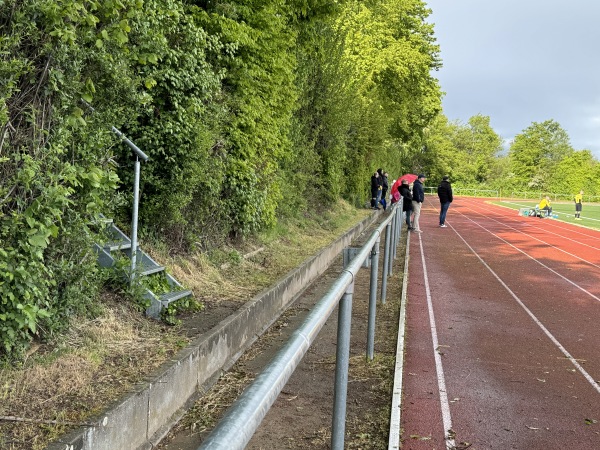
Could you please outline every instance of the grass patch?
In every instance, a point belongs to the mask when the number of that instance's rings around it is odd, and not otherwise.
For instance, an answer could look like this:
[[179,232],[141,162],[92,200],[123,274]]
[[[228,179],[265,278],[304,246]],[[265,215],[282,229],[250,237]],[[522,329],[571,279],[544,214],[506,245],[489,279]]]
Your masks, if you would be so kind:
[[119,304],[119,299],[106,294],[102,313],[97,319],[74,321],[68,333],[52,345],[39,345],[32,347],[27,358],[16,367],[3,366],[0,370],[0,416],[16,417],[25,421],[0,421],[0,448],[12,450],[31,449],[41,449],[76,424],[84,423],[91,416],[100,412],[110,401],[122,395],[149,372],[158,367],[162,361],[187,343],[181,336],[165,333],[166,325],[144,319],[135,308]]

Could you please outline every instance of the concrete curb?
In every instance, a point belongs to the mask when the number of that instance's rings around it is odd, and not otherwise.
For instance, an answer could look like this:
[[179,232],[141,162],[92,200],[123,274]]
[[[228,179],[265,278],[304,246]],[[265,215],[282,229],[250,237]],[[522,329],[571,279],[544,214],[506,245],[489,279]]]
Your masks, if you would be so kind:
[[74,430],[48,446],[45,450],[145,450],[154,448],[197,398],[217,380],[223,371],[231,367],[243,352],[266,330],[309,284],[325,271],[347,245],[374,222],[379,214],[372,214],[334,242],[285,276],[272,287],[259,294],[245,304],[236,312],[222,321],[211,330],[198,337],[187,347],[153,373],[146,382],[141,383],[98,416],[89,421],[91,425]]

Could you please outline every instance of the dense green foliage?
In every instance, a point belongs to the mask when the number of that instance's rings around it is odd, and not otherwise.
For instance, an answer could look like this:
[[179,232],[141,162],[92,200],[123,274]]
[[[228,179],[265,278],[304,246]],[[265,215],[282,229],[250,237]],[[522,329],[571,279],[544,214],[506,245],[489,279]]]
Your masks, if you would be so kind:
[[360,204],[366,200],[370,173],[378,167],[400,172],[401,157],[440,111],[440,86],[429,73],[440,65],[432,27],[425,22],[429,11],[421,0],[89,0],[5,0],[0,5],[0,347],[6,354],[19,354],[34,336],[45,338],[64,328],[73,314],[89,313],[103,282],[91,250],[96,237],[94,223],[100,213],[114,217],[126,228],[130,220],[133,175],[131,151],[111,133],[111,126],[121,130],[151,157],[142,167],[140,224],[142,238],[151,236],[166,240],[175,251],[209,249],[226,239],[273,226],[278,216],[300,214],[309,208],[322,208],[339,196]]

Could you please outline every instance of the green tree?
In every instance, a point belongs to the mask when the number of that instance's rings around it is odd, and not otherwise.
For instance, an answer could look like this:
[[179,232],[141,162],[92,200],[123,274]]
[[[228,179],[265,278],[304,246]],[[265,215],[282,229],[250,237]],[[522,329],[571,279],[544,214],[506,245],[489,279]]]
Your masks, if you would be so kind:
[[596,195],[598,182],[595,176],[596,168],[598,164],[589,150],[584,150],[580,151],[575,151],[565,156],[553,167],[553,171],[548,182],[548,191],[561,194],[570,194],[574,195],[582,189],[589,195]]
[[421,143],[421,150],[409,155],[409,161],[407,165],[417,172],[422,171],[429,175],[433,180],[438,180],[444,175],[449,175],[458,187],[476,186],[487,182],[495,171],[496,158],[502,148],[502,139],[495,132],[490,124],[490,117],[477,115],[470,118],[468,124],[464,125],[457,121],[450,122],[443,114],[439,114],[436,119],[426,130]]
[[365,192],[368,188],[369,173],[379,166],[399,174],[402,169],[400,162],[401,156],[408,143],[419,138],[441,108],[441,93],[436,79],[431,76],[431,72],[440,67],[439,49],[433,36],[433,26],[425,22],[430,12],[421,0],[402,1],[388,0],[389,1],[348,2],[335,24],[336,34],[342,36],[344,73],[351,74],[347,79],[355,93],[358,116],[349,129],[352,140],[348,143],[352,157],[348,169],[359,168],[366,170],[360,174],[351,170],[345,176],[355,184],[362,178]]
[[511,165],[511,171],[514,176],[516,185],[524,188],[546,190],[555,166],[561,159],[570,154],[573,150],[570,144],[569,137],[565,130],[556,122],[551,119],[542,123],[535,122],[516,136],[510,147],[509,154]]

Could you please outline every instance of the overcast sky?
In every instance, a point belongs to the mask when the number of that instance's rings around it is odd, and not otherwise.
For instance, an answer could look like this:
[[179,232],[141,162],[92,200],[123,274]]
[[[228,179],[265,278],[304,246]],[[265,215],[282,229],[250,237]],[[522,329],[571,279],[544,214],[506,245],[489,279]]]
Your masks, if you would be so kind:
[[441,49],[443,68],[434,73],[446,95],[443,100],[444,113],[451,120],[459,120],[465,124],[472,115],[481,114],[490,117],[492,127],[508,143],[533,122],[542,122],[553,118],[570,136],[571,144],[576,150],[589,149],[600,160],[600,0],[425,0],[434,13],[428,18],[435,26],[435,34]]

